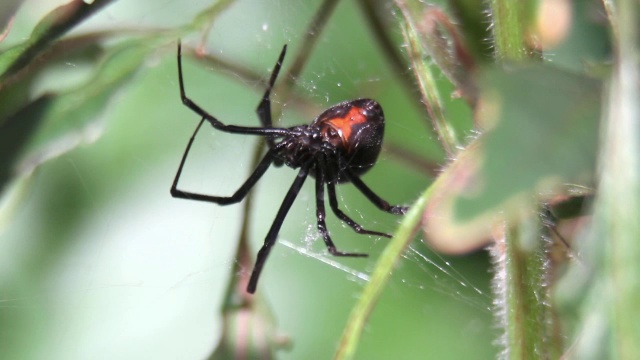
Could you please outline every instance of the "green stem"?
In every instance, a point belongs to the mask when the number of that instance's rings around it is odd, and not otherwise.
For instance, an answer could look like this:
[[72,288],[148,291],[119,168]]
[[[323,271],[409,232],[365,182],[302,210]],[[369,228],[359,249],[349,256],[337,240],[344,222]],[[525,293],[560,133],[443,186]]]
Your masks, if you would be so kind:
[[363,329],[369,316],[372,312],[376,303],[390,278],[395,265],[401,257],[405,249],[414,239],[427,202],[430,198],[433,190],[437,185],[438,180],[431,185],[411,207],[391,241],[380,256],[372,274],[370,282],[366,285],[358,302],[352,310],[341,338],[340,344],[335,356],[336,360],[352,359],[355,354]]
[[536,13],[535,9],[538,1],[526,0],[517,1],[509,0],[490,0],[490,10],[496,58],[500,61],[506,60],[513,61],[520,61],[534,57],[535,53],[527,43],[528,32]]
[[443,102],[435,80],[435,76],[432,70],[433,67],[429,52],[422,42],[422,37],[417,25],[415,19],[419,19],[422,13],[422,4],[412,0],[396,0],[396,5],[401,11],[403,16],[400,20],[400,24],[403,32],[403,36],[408,46],[407,48],[408,56],[410,61],[422,95],[422,101],[426,107],[434,128],[444,149],[448,155],[453,156],[461,143],[455,130],[445,117]]
[[[515,359],[558,358],[560,351],[558,342],[550,340],[553,319],[549,305],[548,289],[545,287],[549,273],[547,262],[547,250],[542,240],[540,223],[533,221],[533,214],[524,214],[517,223],[505,223],[501,236],[496,237],[492,253],[495,268],[494,287],[497,308],[496,315],[498,323],[503,327],[504,333],[501,344],[503,358]],[[501,62],[510,61],[521,62],[540,57],[528,44],[528,34],[536,14],[535,9],[538,1],[524,0],[520,1],[502,0],[490,0],[490,10],[496,61]]]
[[640,212],[640,106],[637,101],[640,96],[640,28],[639,24],[640,3],[636,0],[619,0],[618,4],[617,27],[614,26],[618,39],[616,62],[611,86],[609,112],[603,148],[599,205],[601,210],[599,214],[604,228],[609,258],[605,261],[606,271],[609,278],[612,297],[610,308],[613,336],[611,358],[629,359],[637,357],[640,352],[640,344],[637,339],[640,334],[640,282],[638,278],[640,271],[640,224],[637,219]]
[[547,242],[540,240],[540,232],[541,226],[532,213],[523,217],[516,226],[509,226],[505,224],[500,236],[496,237],[492,253],[496,266],[496,275],[494,279],[494,290],[496,294],[497,313],[505,331],[501,342],[504,346],[503,353],[503,358],[514,359],[557,358],[562,351],[554,347],[558,344],[550,339],[549,323],[550,313],[548,287],[548,255]]

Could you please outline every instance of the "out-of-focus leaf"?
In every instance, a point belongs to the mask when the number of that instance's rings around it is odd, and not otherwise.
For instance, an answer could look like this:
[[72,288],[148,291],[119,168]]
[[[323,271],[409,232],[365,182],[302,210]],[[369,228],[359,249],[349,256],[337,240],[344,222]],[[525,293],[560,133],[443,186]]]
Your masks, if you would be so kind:
[[85,2],[81,0],[74,0],[55,9],[45,16],[34,29],[28,41],[0,55],[0,87],[10,77],[28,65],[40,54],[49,47],[51,43],[76,25],[90,16],[113,0],[96,0],[90,3]]
[[54,97],[49,94],[42,96],[7,119],[6,124],[0,127],[0,183],[2,186],[7,183],[11,176],[11,169],[14,168],[16,159],[15,155],[21,153],[27,144],[29,138],[37,131],[43,120]]
[[519,194],[550,196],[562,183],[573,182],[590,185],[593,180],[597,151],[599,120],[601,113],[601,81],[555,69],[548,66],[530,66],[508,70],[494,70],[487,72],[483,78],[483,92],[482,99],[484,110],[481,114],[485,123],[498,123],[481,138],[481,150],[483,154],[478,190],[473,196],[469,194],[459,199],[456,205],[457,218],[463,220],[475,217],[490,209],[495,209],[509,199]]
[[130,80],[133,73],[138,69],[150,47],[142,46],[136,41],[118,47],[111,52],[92,77],[85,83],[73,89],[64,92],[47,94],[28,105],[0,125],[0,133],[2,144],[0,155],[2,162],[0,166],[0,189],[10,177],[17,174],[27,174],[40,164],[69,150],[88,137],[92,138],[95,134],[90,127],[105,109],[113,95]]
[[[596,80],[564,72],[550,67],[536,66],[509,70],[494,70],[486,73],[483,82],[480,113],[482,122],[495,126],[458,154],[457,158],[440,176],[444,178],[434,190],[434,195],[426,209],[423,223],[426,239],[433,248],[446,253],[457,254],[468,252],[486,245],[490,241],[494,223],[517,216],[524,209],[534,206],[536,199],[549,200],[555,196],[582,196],[590,192],[584,187],[582,192],[564,185],[570,182],[590,185],[595,167],[600,111],[601,83]],[[510,213],[514,206],[521,210]]]
[[[62,40],[53,44],[50,50],[40,56],[38,61],[32,64],[0,85],[0,128],[10,115],[11,116],[21,109],[29,106],[35,97],[42,95],[42,91],[34,93],[33,84],[44,74],[49,73],[50,69],[70,63],[97,64],[104,57],[105,49],[98,43],[108,35],[104,33],[93,33]],[[6,51],[17,51],[15,47]]]
[[433,194],[425,208],[422,223],[425,239],[434,250],[449,254],[457,254],[466,253],[486,245],[490,240],[493,226],[500,218],[491,213],[484,214],[462,224],[457,223],[454,214],[455,199],[462,194],[473,193],[477,186],[478,181],[481,155],[479,149],[479,142],[475,141],[459,152],[456,159],[440,174],[438,182],[433,186]]
[[17,10],[23,1],[24,0],[3,0],[0,4],[0,43],[3,39],[1,34],[9,30],[10,26],[11,20],[14,16]]
[[602,143],[599,160],[598,189],[593,206],[593,216],[587,229],[583,231],[575,244],[581,262],[571,262],[566,273],[556,287],[556,299],[563,312],[564,328],[570,329],[572,345],[565,355],[569,358],[582,359],[633,359],[640,353],[640,345],[637,340],[640,334],[640,283],[637,278],[640,273],[640,224],[638,220],[640,213],[640,102],[640,70],[638,38],[640,31],[640,4],[636,1],[605,2],[616,43],[612,77],[608,84],[607,108],[605,113],[601,139]]

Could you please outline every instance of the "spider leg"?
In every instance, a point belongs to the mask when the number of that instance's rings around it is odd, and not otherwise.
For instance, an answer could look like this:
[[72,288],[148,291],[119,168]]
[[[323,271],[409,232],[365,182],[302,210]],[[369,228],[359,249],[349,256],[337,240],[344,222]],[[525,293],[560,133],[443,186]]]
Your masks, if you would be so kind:
[[332,209],[336,216],[352,228],[353,228],[356,233],[360,234],[364,234],[380,236],[391,238],[391,235],[384,233],[365,229],[339,209],[338,205],[338,201],[336,195],[335,184],[330,182],[327,184],[329,200],[330,205]]
[[211,202],[222,205],[226,205],[236,203],[240,201],[247,195],[250,190],[266,171],[273,160],[273,155],[277,149],[272,149],[267,152],[254,171],[238,190],[230,197],[208,195],[188,192],[177,189],[178,182],[180,177],[187,157],[196,135],[200,129],[205,119],[203,118],[199,123],[196,129],[190,139],[182,158],[171,188],[170,192],[173,197],[178,198],[201,201]]
[[285,218],[307,177],[310,165],[308,164],[301,169],[293,183],[289,189],[278,211],[269,231],[266,236],[265,240],[262,247],[257,254],[257,259],[250,278],[247,288],[247,292],[254,293],[256,289],[258,280],[264,265],[272,247],[275,244],[277,236]]
[[186,95],[184,85],[181,56],[181,44],[179,41],[177,52],[177,58],[179,79],[180,95],[183,104],[206,120],[215,128],[222,131],[230,133],[256,135],[277,137],[286,135],[291,132],[287,129],[282,128],[260,127],[250,127],[231,125],[226,125],[207,112],[194,102]]
[[327,229],[325,221],[326,215],[324,201],[324,173],[320,166],[316,166],[316,201],[317,227],[321,234],[328,249],[329,253],[335,256],[358,257],[365,257],[369,255],[362,253],[348,253],[339,251],[333,242]]
[[345,169],[344,172],[352,183],[375,205],[380,209],[386,212],[399,215],[406,214],[409,208],[404,206],[398,206],[400,205],[393,206],[379,196],[374,192],[361,180],[359,176],[354,174],[351,170]]
[[[263,127],[271,128],[273,124],[272,123],[271,100],[270,98],[271,92],[281,68],[286,53],[287,45],[285,44],[275,65],[273,70],[268,84],[264,94],[261,101],[256,108],[256,112],[259,118],[261,123]],[[274,147],[274,137],[267,137],[266,140],[270,149]]]

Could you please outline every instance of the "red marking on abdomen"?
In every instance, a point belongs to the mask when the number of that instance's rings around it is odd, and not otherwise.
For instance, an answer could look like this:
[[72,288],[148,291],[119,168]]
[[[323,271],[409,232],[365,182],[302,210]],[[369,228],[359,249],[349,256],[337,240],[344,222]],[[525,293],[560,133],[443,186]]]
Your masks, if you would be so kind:
[[344,117],[336,118],[327,121],[334,129],[338,130],[346,146],[350,139],[353,128],[355,125],[363,123],[367,121],[367,117],[362,113],[363,108],[355,107],[354,105]]

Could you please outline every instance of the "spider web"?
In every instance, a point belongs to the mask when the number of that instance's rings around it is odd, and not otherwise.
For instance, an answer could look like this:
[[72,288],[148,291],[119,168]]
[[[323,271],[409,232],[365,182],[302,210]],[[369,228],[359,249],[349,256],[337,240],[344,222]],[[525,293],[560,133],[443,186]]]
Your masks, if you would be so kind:
[[[492,296],[471,281],[444,257],[428,249],[423,244],[415,244],[410,246],[403,255],[403,266],[413,266],[418,268],[422,271],[422,275],[427,276],[430,280],[411,278],[403,278],[399,281],[404,285],[429,292],[435,292],[445,295],[483,312],[491,312]],[[309,247],[310,241],[306,241],[307,246],[301,246],[285,239],[278,239],[279,243],[299,254],[313,259],[329,266],[347,275],[346,279],[363,285],[370,281],[370,272],[361,271],[344,264],[339,258],[332,256],[325,251],[315,251]],[[314,241],[321,241],[315,231],[309,229],[307,239]]]

